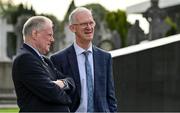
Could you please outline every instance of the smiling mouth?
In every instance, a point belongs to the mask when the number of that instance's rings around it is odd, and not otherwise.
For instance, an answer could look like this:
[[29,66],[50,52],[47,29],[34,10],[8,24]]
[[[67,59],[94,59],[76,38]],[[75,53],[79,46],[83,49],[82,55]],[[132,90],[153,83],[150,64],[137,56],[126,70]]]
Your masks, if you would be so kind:
[[84,33],[86,34],[92,34],[92,31],[88,31],[86,32]]

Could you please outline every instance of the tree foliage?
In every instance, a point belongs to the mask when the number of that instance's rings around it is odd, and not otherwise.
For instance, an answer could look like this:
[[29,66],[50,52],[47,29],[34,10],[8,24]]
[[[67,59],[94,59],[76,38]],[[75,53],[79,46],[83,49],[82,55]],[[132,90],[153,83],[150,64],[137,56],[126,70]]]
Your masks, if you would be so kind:
[[1,17],[5,18],[9,20],[10,20],[11,16],[12,13],[17,10],[17,6],[13,4],[14,3],[10,0],[6,1],[0,0],[0,13]]
[[121,37],[122,47],[125,47],[126,45],[126,39],[128,31],[128,29],[130,25],[127,21],[127,17],[125,11],[119,10],[118,11],[108,12],[105,18],[108,26],[112,31],[115,30],[117,30]]
[[165,22],[167,24],[170,26],[170,30],[167,31],[166,36],[168,36],[172,35],[177,34],[178,31],[176,23],[174,23],[170,17],[166,17]]
[[3,17],[7,19],[8,23],[10,23],[14,25],[17,23],[18,19],[18,17],[20,17],[22,15],[32,15],[30,16],[36,15],[35,11],[32,7],[29,9],[22,4],[16,5],[11,1],[13,0],[4,1],[4,2],[1,0],[0,3],[0,13],[2,16]]
[[[13,24],[15,29],[14,28],[14,33],[15,33],[17,37],[22,39],[22,35],[21,32],[24,24],[29,17],[37,15],[35,11],[33,8],[34,7],[28,8],[22,4],[16,5],[10,0],[5,1],[7,2],[2,2],[2,0],[0,0],[0,14],[2,17],[7,19],[8,23],[9,23]],[[48,17],[53,21],[54,25],[54,37],[55,39],[59,39],[60,33],[60,22],[54,15],[44,14],[38,14],[38,15],[42,15]],[[58,41],[54,42],[57,43],[54,45],[58,47]],[[53,47],[53,51],[54,49],[56,47]]]
[[[121,10],[113,11],[112,12],[107,10],[102,6],[99,4],[90,4],[85,6],[86,7],[90,9],[92,9],[92,13],[94,14],[93,16],[96,22],[102,22],[105,21],[107,25],[108,29],[109,27],[111,31],[112,31],[116,30],[119,34],[121,39],[120,38],[122,45],[121,43],[122,47],[125,47],[126,45],[126,39],[128,31],[129,26],[130,28],[130,23],[127,22],[127,19],[126,12]],[[99,28],[97,23],[96,26],[96,28]]]
[[95,20],[99,20],[98,19],[102,21],[103,20],[104,20],[107,13],[108,12],[102,5],[98,4],[89,4],[84,7],[87,7],[89,9],[91,9],[93,14],[95,14],[93,16]]

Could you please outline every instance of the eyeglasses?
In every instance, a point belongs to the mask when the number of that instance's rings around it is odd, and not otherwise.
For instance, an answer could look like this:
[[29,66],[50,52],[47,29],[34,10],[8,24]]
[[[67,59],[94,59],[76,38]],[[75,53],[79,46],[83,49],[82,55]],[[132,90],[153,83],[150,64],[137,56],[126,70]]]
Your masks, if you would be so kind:
[[97,24],[93,21],[91,21],[89,22],[76,24],[72,24],[74,25],[78,25],[82,28],[86,28],[88,26],[93,27]]

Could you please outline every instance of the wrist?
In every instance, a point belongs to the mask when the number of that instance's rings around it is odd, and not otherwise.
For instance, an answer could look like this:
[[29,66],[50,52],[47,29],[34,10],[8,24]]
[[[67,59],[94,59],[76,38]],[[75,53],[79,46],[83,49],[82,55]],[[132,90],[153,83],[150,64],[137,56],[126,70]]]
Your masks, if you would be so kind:
[[64,85],[63,89],[66,89],[64,90],[68,89],[69,89],[69,88],[67,80],[63,79],[65,80],[62,80],[62,81]]

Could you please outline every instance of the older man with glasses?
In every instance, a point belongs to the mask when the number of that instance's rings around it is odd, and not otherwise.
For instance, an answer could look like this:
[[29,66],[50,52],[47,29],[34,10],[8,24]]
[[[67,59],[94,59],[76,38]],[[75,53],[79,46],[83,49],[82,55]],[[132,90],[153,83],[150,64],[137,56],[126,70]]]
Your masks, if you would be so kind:
[[65,74],[69,75],[74,79],[76,87],[76,91],[72,96],[71,94],[72,103],[70,107],[70,111],[73,112],[116,112],[117,110],[117,105],[115,96],[113,76],[112,73],[112,62],[111,55],[108,53],[96,47],[92,44],[92,41],[94,36],[95,22],[92,15],[92,12],[88,9],[84,7],[79,7],[72,11],[70,15],[69,16],[69,27],[71,31],[75,34],[75,40],[73,44],[69,47],[59,52],[58,52],[51,56],[51,59],[57,68],[59,70]]

